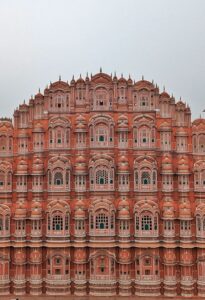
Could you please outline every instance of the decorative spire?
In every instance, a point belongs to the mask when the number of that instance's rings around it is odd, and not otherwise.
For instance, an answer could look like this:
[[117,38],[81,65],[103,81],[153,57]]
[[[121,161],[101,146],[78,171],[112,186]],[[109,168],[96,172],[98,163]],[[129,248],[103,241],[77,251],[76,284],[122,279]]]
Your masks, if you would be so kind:
[[121,78],[123,78],[123,73],[121,73]]
[[144,75],[142,75],[142,80],[144,80]]
[[165,86],[163,86],[163,92],[165,92]]
[[40,94],[40,87],[38,91]]
[[100,67],[100,73],[102,73],[102,67]]
[[59,75],[59,81],[61,81],[61,75]]

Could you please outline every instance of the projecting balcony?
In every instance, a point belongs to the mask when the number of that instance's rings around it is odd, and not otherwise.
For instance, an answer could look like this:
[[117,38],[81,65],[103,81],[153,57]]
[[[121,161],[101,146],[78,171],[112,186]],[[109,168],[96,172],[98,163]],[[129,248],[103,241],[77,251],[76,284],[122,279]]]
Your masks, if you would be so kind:
[[173,285],[177,283],[177,281],[176,276],[166,276],[165,274],[164,280],[164,284],[171,285]]
[[44,185],[33,185],[32,190],[33,193],[42,193],[44,191],[43,186]]
[[5,241],[8,241],[10,238],[10,232],[6,231],[2,231],[1,229],[0,234],[0,241],[1,243]]
[[50,186],[49,184],[48,188],[48,192],[57,193],[63,193],[70,192],[70,187],[65,187],[60,185],[56,185]]
[[103,238],[100,240],[105,240],[105,238],[110,237],[110,238],[114,238],[115,236],[115,230],[113,229],[114,230],[102,229],[97,229],[93,230],[91,229],[89,233],[90,237],[90,239],[94,239],[99,237]]
[[70,277],[70,275],[47,275],[46,280],[45,278],[46,283],[48,283],[52,285],[56,285],[63,284],[61,285],[65,284],[69,284],[71,282]]
[[49,231],[46,235],[46,240],[47,242],[51,241],[50,242],[54,241],[61,242],[66,242],[70,241],[70,236],[69,232],[53,231],[50,234]]
[[203,185],[196,185],[195,183],[194,190],[196,192],[205,193],[205,184]]
[[25,241],[26,237],[26,232],[27,231],[23,230],[18,231],[20,230],[15,230],[14,237],[15,237],[15,241]]
[[22,193],[26,193],[28,189],[27,186],[28,185],[17,185],[16,188],[16,192]]
[[205,287],[205,276],[198,276],[198,278],[197,283],[201,285],[204,285]]
[[112,275],[98,275],[92,276],[91,274],[89,282],[91,284],[108,285],[112,285],[116,283],[116,277]]
[[26,281],[25,274],[22,275],[18,274],[14,276],[12,282],[13,280],[13,283],[18,285],[26,283]]
[[169,230],[164,230],[163,237],[166,238],[174,238],[175,236],[175,230],[173,229]]
[[190,229],[188,230],[182,230],[181,228],[180,233],[180,239],[181,237],[183,241],[183,239],[188,240],[186,239],[190,240],[192,236],[191,230]]
[[129,192],[130,188],[129,189],[129,184],[125,185],[119,185],[118,191],[121,192]]
[[135,283],[143,285],[143,284],[147,285],[147,284],[151,285],[160,284],[160,277],[157,275],[138,275],[137,277],[136,275]]
[[121,274],[119,277],[119,284],[126,285],[131,283],[131,278],[129,274],[123,275],[125,274]]
[[80,274],[76,274],[74,281],[75,284],[85,284],[87,282],[86,277],[86,275],[85,274],[81,274],[80,276]]
[[30,234],[31,238],[31,239],[38,240],[42,237],[42,230],[36,230],[32,229]]
[[186,285],[189,286],[195,283],[194,282],[194,281],[192,276],[182,276],[181,279],[181,281],[180,281],[182,285]]
[[30,283],[35,285],[36,284],[41,284],[43,280],[42,277],[42,275],[30,275],[29,281]]
[[9,275],[0,275],[0,285],[3,285],[9,283],[10,281]]

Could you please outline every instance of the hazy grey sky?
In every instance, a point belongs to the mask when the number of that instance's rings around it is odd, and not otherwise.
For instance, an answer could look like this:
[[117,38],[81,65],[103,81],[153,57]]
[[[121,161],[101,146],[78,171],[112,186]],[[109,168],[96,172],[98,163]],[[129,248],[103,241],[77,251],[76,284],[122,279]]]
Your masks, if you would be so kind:
[[116,71],[119,76],[122,72],[126,78],[130,72],[132,78],[139,80],[143,74],[146,79],[155,81],[161,88],[165,85],[167,91],[178,99],[181,95],[183,100],[190,104],[195,119],[205,107],[205,0],[199,0],[63,0],[0,0],[0,116],[12,116],[14,110],[25,98],[27,102],[31,94],[37,93],[39,87],[43,91],[48,82],[57,80],[60,73],[63,80],[71,80],[73,73],[77,79],[80,73],[84,76],[88,72],[97,73],[101,65],[104,72],[109,73]]

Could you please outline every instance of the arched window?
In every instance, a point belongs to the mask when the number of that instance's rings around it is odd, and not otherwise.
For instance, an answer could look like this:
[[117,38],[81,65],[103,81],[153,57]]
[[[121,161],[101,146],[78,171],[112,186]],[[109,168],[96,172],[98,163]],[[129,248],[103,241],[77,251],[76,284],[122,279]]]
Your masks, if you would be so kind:
[[141,184],[145,185],[149,185],[151,182],[150,178],[150,174],[149,173],[144,171],[143,173],[142,171],[141,180]]
[[108,184],[108,171],[104,169],[100,170],[99,169],[96,173],[96,184],[101,185]]
[[54,231],[64,230],[63,229],[63,220],[62,216],[58,215],[55,215],[53,218],[52,227]]
[[204,153],[205,151],[205,135],[204,134],[200,134],[198,137],[198,143],[199,147],[198,145],[199,148],[198,149],[199,151],[197,152]]
[[108,229],[108,216],[107,216],[103,213],[101,213],[97,215],[96,218],[96,229]]
[[69,221],[70,223],[69,213],[68,211],[64,212],[63,212],[59,210],[55,210],[55,211],[52,212],[52,211],[48,213],[47,218],[47,230],[48,236],[53,236],[51,235],[58,236],[68,236],[69,234],[69,228],[70,226]]
[[57,185],[63,185],[63,174],[60,172],[56,172],[54,176],[54,184]]
[[115,233],[115,215],[114,211],[109,211],[105,209],[98,209],[100,210],[90,212],[89,218],[89,222],[90,234],[92,236],[104,236],[102,235],[109,236],[113,236]]
[[5,172],[0,170],[0,188],[3,188],[5,184]]
[[136,237],[154,237],[158,236],[158,217],[157,213],[152,213],[149,211],[144,211],[140,213],[141,214],[137,213],[135,215],[135,233]]
[[143,230],[147,231],[148,230],[152,230],[153,222],[152,223],[152,218],[148,215],[144,215],[142,218],[141,224],[141,228],[142,232]]

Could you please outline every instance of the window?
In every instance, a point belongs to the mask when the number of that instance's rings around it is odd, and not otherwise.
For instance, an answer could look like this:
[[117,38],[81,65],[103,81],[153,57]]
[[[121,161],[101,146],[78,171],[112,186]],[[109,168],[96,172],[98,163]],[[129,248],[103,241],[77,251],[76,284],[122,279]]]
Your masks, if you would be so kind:
[[141,224],[142,230],[148,231],[146,230],[152,230],[152,218],[150,216],[146,215],[142,217],[142,226]]
[[54,184],[57,185],[63,185],[63,177],[62,173],[58,172],[56,172],[54,176]]
[[96,229],[108,229],[108,216],[104,215],[106,214],[101,213],[97,215],[96,218]]
[[54,231],[58,231],[63,230],[63,220],[62,216],[57,215],[53,217],[53,229]]
[[143,172],[141,178],[141,182],[143,185],[147,185],[150,184],[150,176],[148,172]]
[[108,171],[106,170],[98,170],[96,173],[96,183],[101,185],[108,184]]

